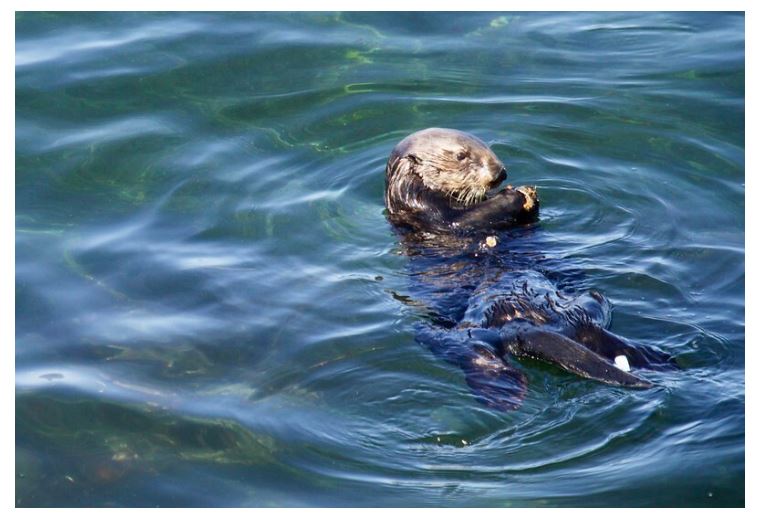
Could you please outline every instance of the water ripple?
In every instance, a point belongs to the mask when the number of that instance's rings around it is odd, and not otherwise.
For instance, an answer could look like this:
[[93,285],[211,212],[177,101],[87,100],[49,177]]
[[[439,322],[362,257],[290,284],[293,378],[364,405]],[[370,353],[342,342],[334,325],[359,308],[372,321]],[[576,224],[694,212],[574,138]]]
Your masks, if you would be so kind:
[[[16,501],[18,506],[586,506],[744,506],[744,266],[744,14],[702,13],[470,13],[452,14],[348,13],[16,13]],[[489,409],[475,399],[462,374],[415,343],[413,328],[422,310],[410,305],[407,262],[383,213],[384,165],[393,146],[412,131],[431,126],[461,128],[489,142],[509,172],[509,184],[536,184],[543,204],[535,251],[569,290],[599,289],[613,304],[611,331],[673,354],[681,370],[642,373],[656,385],[647,391],[630,391],[587,381],[540,362],[513,361],[530,378],[526,402],[512,414]]]

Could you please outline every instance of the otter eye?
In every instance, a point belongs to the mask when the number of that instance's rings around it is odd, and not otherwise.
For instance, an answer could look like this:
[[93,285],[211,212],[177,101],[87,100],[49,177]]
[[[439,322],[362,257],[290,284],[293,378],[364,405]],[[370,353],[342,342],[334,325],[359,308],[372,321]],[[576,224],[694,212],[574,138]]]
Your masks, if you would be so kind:
[[457,154],[456,158],[458,161],[462,161],[466,159],[469,155],[467,152],[462,151]]
[[415,155],[414,154],[411,154],[407,155],[407,159],[408,159],[412,162],[418,165],[420,165],[422,161]]

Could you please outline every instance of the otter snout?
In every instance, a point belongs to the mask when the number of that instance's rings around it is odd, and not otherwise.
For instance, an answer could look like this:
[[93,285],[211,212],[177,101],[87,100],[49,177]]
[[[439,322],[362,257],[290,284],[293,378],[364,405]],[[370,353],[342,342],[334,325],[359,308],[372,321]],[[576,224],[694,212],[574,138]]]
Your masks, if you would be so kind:
[[493,179],[490,185],[490,189],[494,189],[500,185],[503,181],[507,179],[507,173],[505,168],[501,167],[501,168]]

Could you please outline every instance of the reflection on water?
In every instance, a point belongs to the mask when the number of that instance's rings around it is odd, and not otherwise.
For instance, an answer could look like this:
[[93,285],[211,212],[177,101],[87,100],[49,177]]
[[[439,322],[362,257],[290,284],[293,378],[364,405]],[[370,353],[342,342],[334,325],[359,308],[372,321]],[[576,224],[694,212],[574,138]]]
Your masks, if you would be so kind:
[[[744,504],[744,17],[739,14],[673,13],[478,13],[401,16],[397,13],[309,14],[17,13],[16,22],[16,504],[20,506],[452,505],[457,506],[719,506]],[[596,384],[539,363],[525,363],[530,388],[523,407],[510,414],[487,409],[474,400],[459,370],[435,358],[413,340],[420,312],[392,295],[409,296],[407,261],[383,214],[383,166],[392,147],[406,134],[429,125],[458,128],[483,138],[506,165],[512,183],[537,185],[543,208],[536,241],[547,261],[578,273],[579,281],[606,294],[614,305],[611,331],[676,355],[684,370],[654,375],[655,389],[638,392]]]

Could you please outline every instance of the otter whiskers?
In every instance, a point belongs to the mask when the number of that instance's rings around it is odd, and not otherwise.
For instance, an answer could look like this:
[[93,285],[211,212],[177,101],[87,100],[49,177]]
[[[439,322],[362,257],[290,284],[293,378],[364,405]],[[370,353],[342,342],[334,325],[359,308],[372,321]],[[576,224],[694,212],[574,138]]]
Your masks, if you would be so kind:
[[470,206],[482,201],[485,196],[486,192],[485,188],[477,186],[466,186],[459,189],[453,190],[450,194],[456,201],[465,206]]

